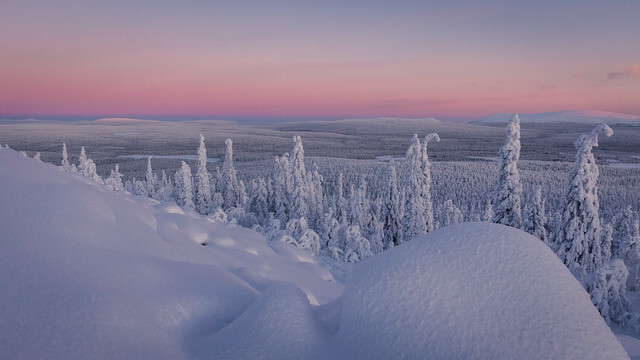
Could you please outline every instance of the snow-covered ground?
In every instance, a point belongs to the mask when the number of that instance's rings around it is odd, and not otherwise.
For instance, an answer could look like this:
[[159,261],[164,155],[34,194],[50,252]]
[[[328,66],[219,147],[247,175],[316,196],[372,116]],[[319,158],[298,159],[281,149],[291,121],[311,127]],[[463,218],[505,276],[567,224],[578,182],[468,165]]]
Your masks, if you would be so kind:
[[119,359],[175,359],[188,358],[237,359],[260,358],[299,359],[370,358],[464,358],[625,359],[627,355],[590,301],[587,294],[560,261],[543,243],[521,231],[495,224],[467,223],[441,229],[355,265],[344,287],[315,258],[285,243],[269,242],[255,232],[202,217],[171,204],[115,193],[76,174],[64,173],[54,166],[28,159],[11,150],[0,149],[0,161],[0,358],[6,359]]
[[[127,158],[139,160],[140,159],[146,159],[149,157],[160,159],[168,159],[189,160],[193,161],[197,160],[197,155],[143,155],[138,154],[134,155],[121,155],[116,158]],[[221,160],[218,158],[207,158],[207,162],[212,163],[216,163]]]

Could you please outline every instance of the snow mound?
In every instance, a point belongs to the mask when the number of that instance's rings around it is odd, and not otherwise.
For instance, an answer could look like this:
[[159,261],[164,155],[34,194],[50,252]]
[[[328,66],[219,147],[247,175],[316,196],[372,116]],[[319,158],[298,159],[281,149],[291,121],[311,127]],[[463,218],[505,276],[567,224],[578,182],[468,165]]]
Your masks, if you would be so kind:
[[[611,125],[618,124],[628,124],[635,125],[640,124],[640,116],[634,115],[616,113],[599,111],[586,111],[571,110],[565,111],[529,114],[518,114],[522,123],[572,123],[595,124],[606,123]],[[500,114],[494,114],[473,122],[478,124],[487,123],[507,123],[514,115],[510,113],[504,113]]]
[[418,238],[367,260],[355,268],[345,290],[340,326],[335,338],[344,358],[475,359],[622,359],[629,358],[591,302],[586,292],[548,247],[539,240],[519,230],[496,224],[468,223],[448,227]]

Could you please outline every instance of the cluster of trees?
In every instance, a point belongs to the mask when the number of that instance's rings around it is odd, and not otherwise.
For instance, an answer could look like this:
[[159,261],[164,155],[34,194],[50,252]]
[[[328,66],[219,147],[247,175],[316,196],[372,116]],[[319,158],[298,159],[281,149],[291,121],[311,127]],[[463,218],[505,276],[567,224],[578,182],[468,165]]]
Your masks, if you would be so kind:
[[434,203],[428,143],[441,140],[437,134],[429,134],[422,140],[415,134],[404,158],[389,162],[384,174],[377,172],[377,183],[363,175],[345,177],[340,170],[329,180],[319,173],[318,165],[305,163],[302,141],[299,136],[294,136],[292,151],[276,157],[269,175],[253,177],[247,187],[238,177],[233,160],[233,142],[228,138],[222,166],[210,173],[207,167],[205,139],[201,134],[195,173],[185,161],[175,174],[155,173],[149,156],[145,178],[124,181],[117,165],[104,181],[96,172],[95,165],[82,149],[78,166],[70,164],[64,143],[61,167],[66,171],[78,172],[117,191],[125,191],[163,201],[174,201],[201,214],[255,229],[271,240],[288,242],[315,254],[323,253],[342,261],[357,262],[437,228],[464,221],[490,221],[525,230],[548,244],[589,292],[594,302],[606,320],[640,328],[640,321],[631,314],[625,291],[640,289],[640,236],[638,215],[630,206],[605,222],[600,215],[597,181],[600,173],[591,150],[598,145],[598,134],[612,135],[612,130],[604,124],[576,141],[576,159],[567,181],[563,197],[557,201],[550,216],[542,186],[536,186],[528,201],[523,201],[523,191],[518,166],[520,154],[520,119],[516,114],[507,126],[507,138],[500,150],[500,166],[496,180],[490,181],[485,173],[468,173],[493,193],[493,197],[472,205],[466,204],[459,208],[452,199],[460,200],[461,189],[450,189],[443,194],[435,194],[439,201]]

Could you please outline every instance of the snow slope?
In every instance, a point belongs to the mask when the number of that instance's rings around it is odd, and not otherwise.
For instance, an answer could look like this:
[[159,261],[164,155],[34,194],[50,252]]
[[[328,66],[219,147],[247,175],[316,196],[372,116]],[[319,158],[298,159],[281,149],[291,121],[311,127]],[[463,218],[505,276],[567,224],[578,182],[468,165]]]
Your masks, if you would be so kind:
[[[636,125],[640,124],[640,116],[599,111],[583,111],[574,110],[570,111],[565,111],[530,114],[518,114],[522,123],[572,123],[595,124],[606,123],[610,125],[619,124],[631,124]],[[489,123],[507,123],[514,115],[510,113],[504,113],[491,115],[479,120],[471,122],[476,124]]]
[[0,152],[0,299],[0,359],[178,359],[191,357],[189,344],[222,328],[241,315],[270,283],[291,282],[314,304],[323,303],[340,295],[343,288],[307,254],[286,244],[276,243],[271,248],[262,236],[250,230],[239,228],[228,228],[222,223],[204,220],[198,215],[185,212],[176,206],[116,193],[103,186],[91,183],[78,175],[65,174],[53,165],[39,163],[4,148]]
[[445,359],[524,358],[567,359],[624,359],[628,357],[578,283],[545,244],[521,231],[493,224],[463,224],[441,229],[356,265],[345,289],[308,255],[284,243],[268,243],[260,234],[203,218],[172,205],[116,193],[73,174],[65,174],[55,167],[25,158],[10,150],[0,149],[0,357],[4,359],[193,359],[276,359],[419,358]]

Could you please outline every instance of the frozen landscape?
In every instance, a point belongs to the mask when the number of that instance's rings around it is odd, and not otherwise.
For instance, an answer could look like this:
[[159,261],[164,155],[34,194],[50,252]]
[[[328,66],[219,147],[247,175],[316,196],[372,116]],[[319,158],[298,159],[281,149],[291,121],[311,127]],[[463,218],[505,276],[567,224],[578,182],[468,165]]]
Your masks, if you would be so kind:
[[0,360],[227,359],[354,359],[477,359],[640,360],[640,1],[366,0],[326,1],[0,0]]
[[[571,242],[560,242],[568,222],[593,220],[566,219],[567,176],[578,165],[552,159],[523,160],[517,154],[528,130],[513,120],[507,125],[477,125],[507,138],[496,158],[481,145],[466,149],[472,155],[453,161],[438,148],[447,139],[437,135],[404,139],[406,154],[362,159],[363,149],[353,158],[329,157],[320,150],[310,158],[301,138],[294,135],[291,152],[269,161],[260,158],[264,142],[235,161],[234,143],[227,140],[225,153],[212,158],[203,135],[191,152],[165,148],[162,155],[138,155],[114,134],[127,125],[127,133],[145,134],[150,139],[175,124],[85,123],[86,130],[64,141],[92,143],[93,152],[70,156],[66,146],[47,152],[46,141],[58,141],[70,124],[53,122],[1,124],[4,144],[14,139],[19,145],[0,149],[2,205],[2,307],[3,358],[210,358],[219,359],[280,358],[300,359],[367,358],[501,358],[614,359],[640,356],[640,322],[635,311],[640,272],[637,267],[639,170],[633,167],[615,168],[610,160],[637,158],[623,150],[629,145],[616,143],[595,131],[580,144],[595,172],[600,197],[597,252],[588,245],[590,262],[570,261]],[[335,128],[364,137],[376,120],[337,122]],[[327,132],[323,124],[277,124],[272,127],[305,127],[310,138]],[[417,124],[446,133],[447,122],[416,120],[406,127]],[[503,206],[513,209],[513,194],[517,194],[519,218],[510,213],[498,217]],[[554,150],[574,129],[547,139]],[[96,170],[129,161],[128,172]],[[223,123],[229,134],[251,125]],[[402,120],[379,119],[379,127],[402,124]],[[32,133],[31,143],[20,139],[21,132],[36,126]],[[206,122],[184,124],[206,133]],[[99,168],[89,157],[94,153],[104,157]],[[423,189],[428,196],[412,194],[413,185]],[[115,136],[99,142],[100,131]],[[586,238],[595,224],[587,223]],[[175,160],[183,164],[174,171]]]

